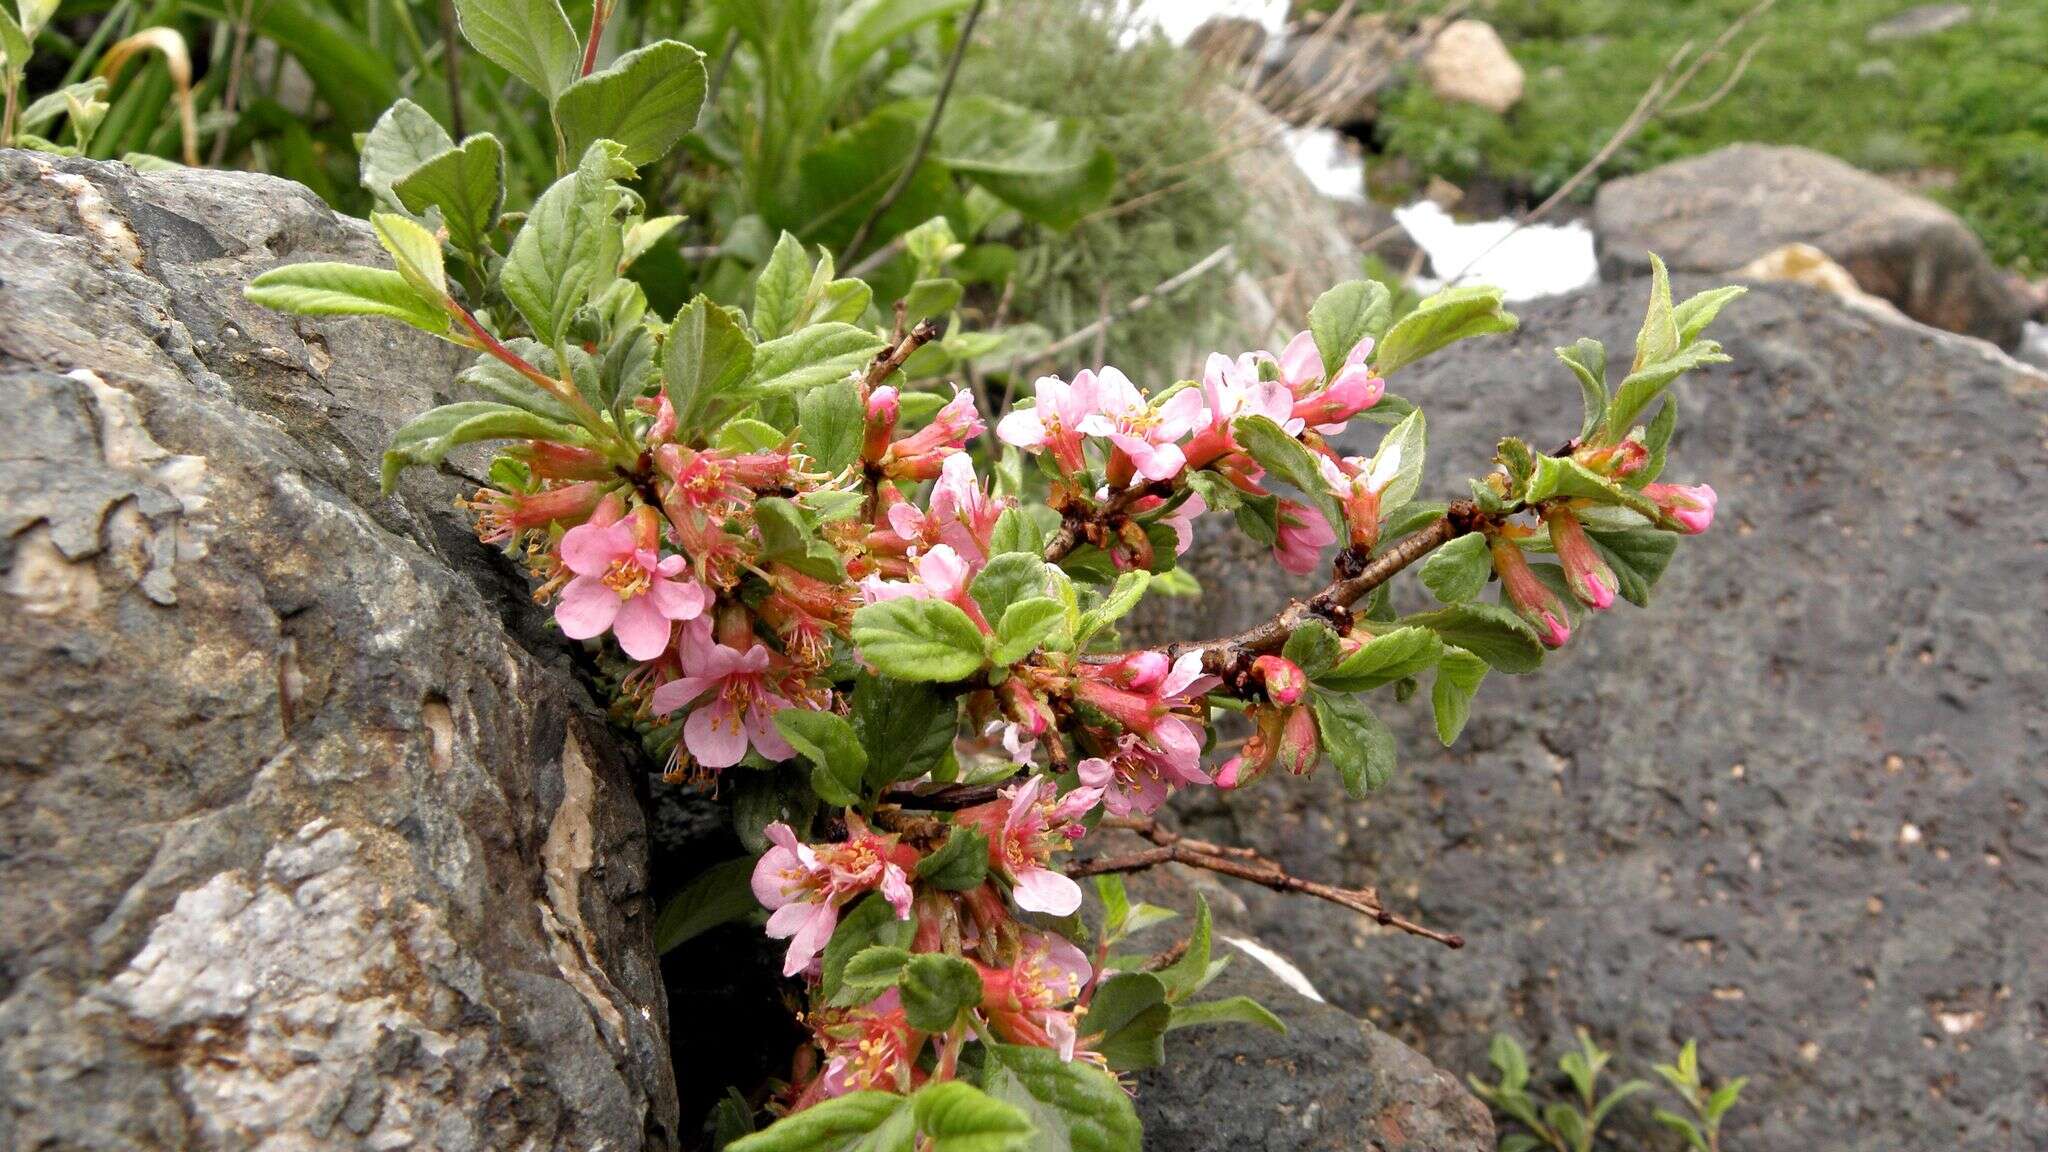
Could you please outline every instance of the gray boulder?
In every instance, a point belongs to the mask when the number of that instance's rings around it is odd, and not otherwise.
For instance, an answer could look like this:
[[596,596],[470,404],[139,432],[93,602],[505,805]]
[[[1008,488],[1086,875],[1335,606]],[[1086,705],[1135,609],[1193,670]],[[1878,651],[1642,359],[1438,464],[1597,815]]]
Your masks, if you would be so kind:
[[1647,269],[1647,254],[1654,251],[1676,271],[1727,272],[1789,243],[1813,244],[1848,270],[1864,290],[1888,300],[1916,319],[1948,330],[1983,337],[2010,349],[2018,342],[2029,307],[2025,292],[1990,260],[1980,241],[1957,216],[1935,203],[1827,155],[1799,147],[1737,144],[1602,185],[1596,197],[1593,223],[1605,275],[1630,275]]
[[[1149,1147],[1177,1152],[1493,1152],[1496,1134],[1486,1109],[1459,1080],[1377,1026],[1329,1003],[1287,958],[1288,942],[1259,940],[1249,925],[1246,904],[1219,877],[1174,865],[1131,879],[1132,896],[1184,914],[1139,936],[1134,950],[1163,949],[1187,937],[1198,891],[1205,896],[1216,922],[1212,956],[1229,966],[1197,999],[1249,996],[1270,1010],[1288,1026],[1284,1034],[1236,1023],[1179,1029],[1166,1038],[1167,1065],[1137,1075],[1137,1103]],[[1103,833],[1092,851],[1118,851],[1140,846],[1133,836]]]
[[[1460,746],[1437,746],[1423,697],[1382,711],[1400,735],[1401,767],[1381,795],[1348,803],[1333,776],[1269,778],[1244,794],[1187,793],[1178,815],[1194,834],[1258,846],[1302,876],[1380,885],[1394,907],[1466,937],[1462,952],[1392,934],[1297,898],[1243,889],[1253,929],[1284,946],[1331,1002],[1380,1024],[1447,1068],[1483,1073],[1490,1034],[1509,1031],[1551,1062],[1582,1023],[1636,1076],[1696,1036],[1712,1077],[1751,1076],[1723,1146],[1757,1152],[1834,1148],[1921,1152],[2048,1147],[2039,1025],[2047,1017],[2048,859],[2037,831],[2048,802],[2048,662],[2048,543],[2037,508],[2048,493],[2048,379],[1974,341],[1872,316],[1800,286],[1769,286],[1736,302],[1715,326],[1736,363],[1680,385],[1685,418],[1672,451],[1672,477],[1712,482],[1723,498],[1713,531],[1685,543],[1647,613],[1624,607],[1594,621],[1535,678],[1489,677]],[[1526,305],[1521,333],[1463,344],[1396,379],[1394,389],[1427,405],[1432,437],[1427,490],[1452,493],[1508,431],[1550,446],[1576,429],[1579,395],[1550,349],[1591,334],[1624,359],[1643,310],[1639,281]],[[1267,614],[1294,586],[1265,558],[1205,545],[1190,554],[1209,595],[1153,614],[1142,628],[1158,639],[1231,631]],[[1622,1147],[1675,1148],[1639,1106],[1626,1105]],[[1344,447],[1369,448],[1367,424]]]
[[383,261],[366,227],[337,217],[302,188],[269,177],[188,171],[141,175],[124,166],[0,152],[0,547],[0,649],[11,683],[0,717],[0,1147],[15,1149],[664,1149],[678,1143],[662,987],[650,942],[644,823],[620,755],[536,618],[521,580],[467,534],[449,477],[413,476],[391,500],[376,493],[377,454],[400,421],[446,397],[458,350],[380,323],[285,318],[240,300],[247,278],[285,260]]

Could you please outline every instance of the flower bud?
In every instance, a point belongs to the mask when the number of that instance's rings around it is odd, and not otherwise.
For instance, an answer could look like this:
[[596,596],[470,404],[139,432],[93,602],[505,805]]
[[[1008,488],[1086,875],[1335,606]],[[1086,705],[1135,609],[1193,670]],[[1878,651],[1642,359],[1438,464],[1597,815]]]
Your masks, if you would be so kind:
[[1543,513],[1553,547],[1561,563],[1568,584],[1573,594],[1581,603],[1602,611],[1612,605],[1617,584],[1613,571],[1594,547],[1583,526],[1571,511],[1562,507],[1552,507]]
[[1505,537],[1495,535],[1489,543],[1495,569],[1511,607],[1534,627],[1545,646],[1558,649],[1569,640],[1570,632],[1563,605],[1552,591],[1538,579],[1519,546]]
[[893,386],[884,385],[873,390],[867,398],[863,447],[863,460],[869,463],[879,463],[886,453],[900,415],[899,390]]
[[1698,534],[1704,532],[1712,522],[1717,503],[1717,495],[1711,486],[1704,484],[1690,486],[1659,483],[1651,483],[1642,489],[1643,495],[1650,499],[1669,520],[1676,522],[1686,534]]
[[1306,677],[1298,666],[1283,657],[1263,654],[1253,662],[1253,673],[1264,685],[1269,698],[1277,705],[1293,705],[1300,700],[1307,687]]
[[1306,707],[1296,707],[1288,710],[1283,723],[1277,753],[1277,761],[1293,775],[1304,776],[1312,772],[1319,758],[1319,734],[1312,711]]

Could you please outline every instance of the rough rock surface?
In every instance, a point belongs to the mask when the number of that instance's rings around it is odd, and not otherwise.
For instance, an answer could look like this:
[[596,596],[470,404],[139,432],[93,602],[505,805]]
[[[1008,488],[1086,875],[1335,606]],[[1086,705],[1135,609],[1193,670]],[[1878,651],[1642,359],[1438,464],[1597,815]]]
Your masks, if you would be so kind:
[[469,537],[451,503],[453,480],[414,476],[394,500],[377,496],[375,459],[396,423],[444,397],[456,350],[370,321],[296,320],[246,305],[238,294],[249,276],[286,260],[382,261],[365,226],[336,217],[302,188],[262,176],[191,172],[139,175],[124,166],[0,152],[0,530],[0,648],[11,682],[0,716],[0,1147],[12,1149],[643,1149],[676,1145],[663,996],[648,932],[643,821],[618,755],[523,602],[524,587]]
[[1800,147],[1737,144],[1602,185],[1596,197],[1593,224],[1606,275],[1628,275],[1646,270],[1648,252],[1655,252],[1676,271],[1727,272],[1791,242],[1811,243],[1846,268],[1864,290],[1893,302],[1911,317],[1948,330],[1983,337],[2009,349],[2017,343],[2030,305],[2023,290],[1991,261],[1982,244],[1958,217],[1935,203],[1830,156]]
[[[1244,901],[1212,875],[1173,866],[1131,878],[1131,896],[1184,914],[1135,938],[1135,950],[1162,949],[1187,936],[1197,891],[1207,898],[1216,927],[1212,957],[1229,965],[1198,999],[1251,996],[1288,1025],[1285,1035],[1237,1023],[1175,1030],[1167,1039],[1167,1066],[1137,1075],[1137,1101],[1148,1147],[1175,1152],[1494,1152],[1494,1127],[1485,1108],[1453,1074],[1435,1066],[1401,1041],[1326,1001],[1285,955],[1285,942],[1261,941],[1250,931]],[[1127,837],[1098,847],[1118,851],[1139,844]]]
[[[1466,935],[1462,952],[1377,930],[1299,899],[1243,891],[1258,936],[1280,942],[1332,1002],[1382,1024],[1449,1069],[1484,1072],[1488,1036],[1505,1029],[1552,1061],[1582,1023],[1635,1075],[1697,1036],[1710,1076],[1751,1076],[1725,1145],[1756,1152],[1835,1148],[1986,1152],[2048,1147],[2048,1063],[2045,1059],[2048,860],[2038,829],[2048,808],[2048,620],[2041,611],[2048,580],[2048,381],[1978,342],[1868,315],[1806,288],[1770,285],[1736,302],[1715,326],[1736,363],[1680,385],[1686,418],[1672,451],[1672,477],[1710,481],[1723,496],[1713,532],[1685,544],[1648,612],[1623,607],[1595,622],[1535,678],[1489,677],[1458,748],[1436,746],[1423,698],[1383,710],[1401,738],[1402,765],[1383,794],[1348,804],[1334,778],[1270,778],[1242,796],[1190,796],[1180,815],[1198,834],[1258,845],[1303,875],[1381,885],[1394,905]],[[1526,305],[1520,334],[1462,345],[1395,380],[1395,390],[1427,404],[1432,435],[1427,488],[1443,492],[1482,467],[1498,434],[1513,430],[1550,445],[1577,426],[1578,392],[1550,349],[1591,334],[1624,358],[1643,311],[1640,281]],[[1268,560],[1197,548],[1209,600],[1144,622],[1153,637],[1230,631],[1263,614],[1292,586]],[[1675,1147],[1626,1105],[1626,1147]]]
[[1520,101],[1524,93],[1525,74],[1492,26],[1478,19],[1456,19],[1439,33],[1420,59],[1421,73],[1433,93],[1442,99],[1476,105],[1502,115]]

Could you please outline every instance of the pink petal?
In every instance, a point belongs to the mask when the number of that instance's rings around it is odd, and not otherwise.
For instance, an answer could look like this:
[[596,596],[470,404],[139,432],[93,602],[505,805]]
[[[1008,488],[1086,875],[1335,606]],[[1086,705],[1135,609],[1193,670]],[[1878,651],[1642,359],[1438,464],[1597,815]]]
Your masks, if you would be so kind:
[[[777,845],[764,854],[757,863],[751,878],[752,892],[759,903],[771,910],[780,910],[791,901],[790,888],[785,874],[801,870],[794,849]],[[787,832],[787,825],[771,825],[770,829],[779,826]]]
[[708,607],[711,597],[704,587],[693,580],[676,580],[656,577],[651,584],[649,597],[660,614],[668,620],[683,621],[695,619]]
[[880,889],[883,896],[895,910],[899,920],[909,920],[911,910],[912,890],[906,875],[902,868],[894,864],[887,864],[884,868],[883,877]]
[[691,713],[685,725],[684,740],[691,755],[705,768],[721,769],[738,763],[745,754],[747,741],[739,714],[729,700],[721,698]]
[[1082,891],[1073,880],[1063,874],[1042,868],[1035,868],[1016,874],[1013,893],[1016,904],[1021,908],[1054,916],[1067,916],[1078,910],[1082,901]]
[[1311,332],[1303,331],[1292,338],[1279,357],[1282,378],[1291,386],[1296,387],[1314,382],[1322,377],[1322,361]]
[[[780,708],[771,708],[761,701],[757,701],[746,711],[745,726],[748,736],[756,750],[764,757],[773,761],[787,760],[795,754],[794,750],[782,736],[773,722],[773,714]],[[788,706],[787,702],[777,700],[783,708]]]
[[568,584],[556,602],[555,617],[564,634],[572,639],[583,640],[600,636],[610,628],[620,612],[621,602],[615,591],[592,575],[579,575]]
[[612,628],[622,650],[635,660],[648,661],[659,657],[667,648],[671,635],[671,621],[658,610],[652,596],[643,594],[624,602],[618,611]]
[[693,701],[720,682],[718,678],[707,676],[685,676],[658,686],[652,694],[651,705],[655,714],[660,715],[668,713]]
[[614,561],[631,556],[635,550],[635,539],[630,523],[621,521],[608,526],[585,523],[566,532],[560,546],[560,552],[564,565],[579,576],[601,576]]
[[818,910],[793,938],[785,960],[783,976],[793,977],[807,970],[829,941],[836,927],[837,909],[829,904],[820,904]]
[[997,427],[997,436],[1004,443],[1023,449],[1040,448],[1046,443],[1047,431],[1035,407],[1011,411],[1000,420]]

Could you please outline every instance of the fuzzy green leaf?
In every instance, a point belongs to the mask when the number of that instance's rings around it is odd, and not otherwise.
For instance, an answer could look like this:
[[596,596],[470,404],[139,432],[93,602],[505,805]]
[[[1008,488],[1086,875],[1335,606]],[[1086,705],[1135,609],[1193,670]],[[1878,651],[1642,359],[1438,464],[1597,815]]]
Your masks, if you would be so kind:
[[972,825],[954,824],[942,847],[920,859],[916,869],[918,878],[926,883],[947,891],[969,891],[979,886],[985,880],[988,864],[988,843],[985,835]]
[[1240,416],[1233,422],[1233,431],[1238,441],[1264,468],[1302,493],[1324,517],[1331,529],[1340,538],[1344,537],[1346,523],[1342,511],[1310,452],[1272,420],[1262,415]]
[[[911,1098],[917,1130],[928,1139],[927,1152],[1018,1152],[1028,1146],[1034,1129],[1023,1111],[1014,1105],[994,1099],[963,1080],[928,1083]],[[912,963],[913,970],[918,962],[934,957],[920,957]],[[906,998],[911,984],[906,979]],[[974,975],[970,965],[967,970],[970,978]]]
[[804,447],[822,472],[836,474],[860,459],[865,426],[865,413],[857,383],[843,378],[805,393],[799,404],[799,432]]
[[997,643],[990,660],[997,666],[1008,666],[1024,659],[1040,648],[1063,650],[1073,647],[1071,637],[1066,634],[1067,615],[1064,606],[1055,599],[1041,596],[1017,600],[1007,606],[995,626]]
[[1274,1013],[1248,996],[1239,995],[1213,1001],[1174,1005],[1168,1031],[1194,1026],[1228,1023],[1256,1026],[1284,1035],[1288,1028]]
[[1483,335],[1514,331],[1519,325],[1516,317],[1502,309],[1502,291],[1490,286],[1451,287],[1421,301],[1414,310],[1395,323],[1379,343],[1371,363],[1381,376],[1392,376],[1396,371],[1454,342]]
[[793,234],[784,231],[755,282],[752,321],[758,338],[765,341],[786,336],[798,328],[804,303],[813,275],[812,263],[803,245]]
[[927,953],[912,957],[905,966],[899,988],[906,1017],[911,1025],[921,1031],[939,1033],[950,1028],[962,1010],[979,1003],[982,997],[982,983],[973,965],[960,957],[939,953]]
[[868,756],[869,787],[879,788],[933,771],[949,756],[957,726],[958,702],[925,684],[883,679],[862,672],[856,679],[852,699],[852,720]]
[[576,171],[552,184],[535,203],[511,247],[500,275],[500,289],[525,318],[536,339],[552,347],[562,342],[576,310],[595,299],[615,280],[623,249],[623,233],[616,216],[626,195],[615,179],[631,173],[616,158],[616,145],[601,140],[584,153]]
[[606,68],[579,79],[562,91],[556,102],[556,116],[572,154],[578,154],[598,139],[611,139],[624,146],[624,159],[639,168],[665,157],[676,142],[694,128],[706,93],[707,78],[701,51],[675,40],[662,40],[622,55]]
[[713,402],[739,388],[753,370],[755,347],[730,312],[701,294],[678,312],[665,341],[662,369],[663,386],[684,432],[694,431]]
[[1459,647],[1446,646],[1439,660],[1432,687],[1431,698],[1435,726],[1441,742],[1446,746],[1453,745],[1468,719],[1471,702],[1488,671],[1487,662]]
[[265,272],[252,280],[243,291],[247,300],[265,307],[302,315],[364,315],[395,319],[435,335],[447,337],[451,322],[450,315],[420,293],[398,272],[346,264],[321,262],[288,265]]
[[761,394],[798,394],[864,369],[875,353],[885,345],[883,340],[866,330],[842,323],[823,323],[806,327],[792,334],[760,344],[755,351],[750,389]]
[[459,148],[450,148],[410,170],[392,183],[392,191],[403,206],[416,214],[438,208],[452,243],[461,251],[480,254],[488,248],[488,234],[502,209],[504,197],[504,150],[495,136],[485,133],[469,137]]
[[1351,350],[1363,339],[1379,337],[1386,329],[1392,317],[1391,295],[1384,285],[1372,280],[1354,280],[1339,284],[1320,295],[1309,310],[1309,328],[1321,358],[1325,378],[1334,376]]
[[1090,1047],[1104,1056],[1114,1071],[1131,1071],[1161,1066],[1165,1059],[1163,1038],[1172,1017],[1165,984],[1157,974],[1138,972],[1119,972],[1103,981],[1097,989],[1083,1023],[1091,1035]]
[[1327,671],[1313,678],[1315,685],[1331,691],[1345,693],[1363,692],[1414,676],[1434,665],[1442,651],[1443,641],[1427,628],[1410,626],[1399,628],[1373,638]]
[[851,633],[864,658],[885,676],[913,682],[948,682],[964,679],[984,667],[983,634],[965,612],[949,602],[924,599],[897,599],[864,606],[855,613]]
[[1608,402],[1606,383],[1606,351],[1602,342],[1589,338],[1582,338],[1570,346],[1554,349],[1558,358],[1572,370],[1582,389],[1583,414],[1579,440],[1590,443],[1603,426]]
[[456,13],[463,36],[482,54],[547,97],[550,103],[575,81],[580,67],[581,44],[558,0],[455,0]]
[[742,919],[761,909],[751,890],[751,877],[756,862],[753,857],[740,857],[711,866],[688,882],[664,907],[655,925],[654,936],[657,952],[665,953],[712,928]]
[[397,430],[382,460],[382,487],[387,494],[394,488],[400,472],[407,466],[437,466],[453,448],[478,441],[517,439],[551,440],[575,444],[587,441],[587,436],[578,429],[566,427],[527,410],[491,402],[465,401],[434,408]]
[[1532,628],[1511,610],[1498,604],[1472,602],[1403,618],[1401,624],[1424,626],[1437,633],[1444,641],[1477,655],[1493,668],[1511,674],[1522,674],[1534,671],[1540,666],[1544,651]]
[[987,1045],[984,1085],[990,1095],[1021,1107],[1037,1131],[1042,1152],[1142,1152],[1140,1124],[1130,1099],[1110,1074],[1084,1061],[1063,1061],[1057,1051],[1035,1047],[997,1044]]
[[1437,599],[1446,604],[1456,604],[1473,600],[1483,590],[1492,573],[1491,559],[1485,536],[1474,532],[1456,538],[1434,551],[1421,566],[1420,579]]
[[1313,706],[1323,752],[1340,772],[1348,795],[1356,799],[1385,786],[1391,779],[1396,763],[1396,742],[1390,729],[1357,697],[1312,689]]
[[911,1099],[879,1091],[861,1091],[827,1099],[779,1120],[764,1130],[744,1136],[727,1145],[724,1152],[910,1152],[915,1133]]
[[379,204],[394,204],[394,184],[426,163],[453,150],[456,144],[438,121],[421,106],[407,99],[399,99],[381,114],[363,139],[360,151],[359,182],[376,197]]

